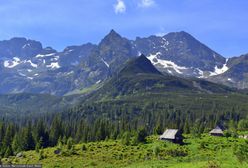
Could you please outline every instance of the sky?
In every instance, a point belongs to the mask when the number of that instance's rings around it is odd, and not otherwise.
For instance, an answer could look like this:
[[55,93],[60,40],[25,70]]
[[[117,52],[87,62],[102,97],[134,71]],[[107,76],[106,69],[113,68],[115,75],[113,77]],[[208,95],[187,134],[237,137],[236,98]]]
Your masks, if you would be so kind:
[[112,28],[121,35],[129,39],[135,39],[137,36],[142,37],[147,37],[151,35],[163,35],[170,32],[185,31],[191,34],[197,39],[225,57],[237,56],[248,53],[248,0],[149,0],[0,0],[0,40],[6,40],[15,37],[24,37],[42,42],[44,47],[50,46],[58,50],[63,50],[66,46],[83,44],[89,42],[97,44]]

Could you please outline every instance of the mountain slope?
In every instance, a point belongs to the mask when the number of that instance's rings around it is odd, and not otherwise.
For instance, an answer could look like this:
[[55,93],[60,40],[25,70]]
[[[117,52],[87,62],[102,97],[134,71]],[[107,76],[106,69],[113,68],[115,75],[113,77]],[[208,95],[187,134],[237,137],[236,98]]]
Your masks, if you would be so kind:
[[176,32],[167,34],[162,37],[155,36],[151,36],[147,38],[138,38],[133,42],[135,45],[138,52],[145,54],[160,71],[169,73],[175,75],[181,76],[198,77],[207,77],[212,74],[213,76],[217,69],[219,69],[223,67],[226,61],[224,57],[212,50],[205,45],[200,42],[189,34],[183,31],[181,32]]
[[225,84],[231,87],[234,87],[242,89],[248,88],[248,54],[244,55],[239,56],[241,57],[234,57],[229,59],[227,63],[227,66],[230,68],[225,73],[209,78],[210,81],[214,81],[216,82]]
[[123,69],[108,81],[97,91],[93,94],[91,100],[105,98],[109,97],[114,98],[118,96],[129,95],[131,96],[137,94],[157,93],[158,94],[168,92],[172,92],[193,93],[197,94],[198,93],[229,93],[235,91],[227,87],[203,80],[195,79],[188,80],[178,77],[172,76],[168,74],[163,74],[157,70],[147,58],[142,54],[140,57],[132,59],[131,61],[127,62]]
[[169,33],[163,37],[153,36],[142,38],[137,37],[135,40],[128,40],[117,33],[112,29],[101,41],[98,45],[89,43],[77,46],[70,46],[59,52],[50,47],[43,48],[41,43],[36,41],[23,38],[15,38],[8,40],[0,41],[0,94],[13,93],[21,93],[25,92],[32,93],[44,93],[56,95],[65,95],[69,93],[75,93],[79,90],[87,89],[99,83],[103,83],[122,69],[127,61],[136,57],[143,53],[160,72],[184,78],[203,78],[215,82],[238,88],[247,88],[248,84],[245,61],[247,56],[235,57],[230,59],[226,59],[202,43],[186,32],[179,32]]

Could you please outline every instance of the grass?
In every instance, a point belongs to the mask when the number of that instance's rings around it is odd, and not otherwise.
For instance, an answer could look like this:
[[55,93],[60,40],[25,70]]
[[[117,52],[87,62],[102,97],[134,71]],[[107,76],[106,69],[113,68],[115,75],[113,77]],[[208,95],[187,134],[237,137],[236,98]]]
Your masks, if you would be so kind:
[[[84,167],[119,168],[123,167],[130,168],[144,167],[145,168],[162,168],[166,167],[171,168],[242,168],[248,168],[248,163],[246,162],[240,163],[233,153],[234,148],[236,145],[245,141],[245,139],[217,137],[211,137],[203,134],[201,138],[193,138],[189,135],[186,135],[185,141],[186,145],[181,146],[167,142],[157,140],[157,136],[151,136],[147,138],[148,142],[145,144],[139,144],[134,146],[130,145],[128,146],[124,145],[118,140],[109,140],[105,141],[80,144],[75,145],[74,154],[67,155],[63,154],[57,155],[53,152],[58,148],[49,148],[43,149],[44,153],[44,159],[39,160],[39,153],[32,151],[23,152],[24,156],[20,158],[14,157],[1,159],[3,163],[24,164],[34,164],[41,163],[44,168],[63,167],[67,167],[80,168]],[[81,146],[85,146],[84,150]],[[154,148],[157,148],[156,153]]]
[[102,85],[100,82],[99,84],[95,84],[90,87],[85,88],[80,90],[78,89],[72,91],[64,95],[65,96],[70,96],[74,95],[83,94],[89,93],[100,88]]

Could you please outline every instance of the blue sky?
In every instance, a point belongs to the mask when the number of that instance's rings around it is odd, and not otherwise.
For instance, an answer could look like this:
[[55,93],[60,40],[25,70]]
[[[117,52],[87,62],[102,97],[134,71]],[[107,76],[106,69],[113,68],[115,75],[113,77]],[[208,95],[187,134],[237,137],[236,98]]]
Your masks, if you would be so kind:
[[154,34],[159,35],[183,30],[191,34],[199,40],[224,56],[237,56],[248,52],[248,0],[150,0],[5,0],[0,0],[0,40],[10,39],[12,37],[26,37],[30,39],[34,39],[42,42],[44,46],[51,46],[58,50],[62,50],[69,45],[78,45],[88,42],[97,43],[112,29],[114,29],[123,36],[134,40],[136,36],[145,37]]

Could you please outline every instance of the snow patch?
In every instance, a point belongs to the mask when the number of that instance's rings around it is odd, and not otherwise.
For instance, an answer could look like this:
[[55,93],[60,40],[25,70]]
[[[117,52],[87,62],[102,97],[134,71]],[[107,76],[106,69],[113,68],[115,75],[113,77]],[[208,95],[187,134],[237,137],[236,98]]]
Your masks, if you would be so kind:
[[27,79],[33,80],[33,77],[27,77]]
[[21,63],[19,58],[18,57],[14,57],[12,61],[9,60],[5,61],[4,62],[4,67],[9,68],[13,68]]
[[98,84],[102,81],[100,80],[99,80],[95,83]]
[[22,48],[24,49],[31,46],[29,43],[27,44],[25,44]]
[[201,75],[197,78],[205,78],[204,73],[201,69],[197,68],[195,69],[197,70],[199,75]]
[[37,66],[39,65],[35,64],[30,60],[26,61],[29,63],[30,63],[31,66],[35,68],[39,67]]
[[109,64],[102,58],[101,60],[103,61],[105,65],[109,68]]
[[53,62],[49,65],[46,66],[49,68],[56,69],[60,68],[60,66],[58,62]]
[[[171,61],[160,59],[157,57],[162,54],[159,52],[155,53],[157,54],[152,55],[152,54],[148,57],[147,58],[155,65],[157,65],[158,64],[163,66],[163,68],[170,68],[177,72],[177,73],[182,74],[182,70],[184,70],[188,69],[188,68],[181,66],[178,65]],[[168,70],[170,74],[171,72],[172,74],[172,72]]]
[[215,71],[214,72],[210,72],[210,76],[213,76],[222,74],[229,70],[229,68],[227,66],[228,59],[226,59],[226,63],[221,67],[223,68],[217,68],[219,67],[215,66]]
[[55,53],[51,53],[49,54],[39,54],[35,56],[37,58],[50,57],[55,55]]

